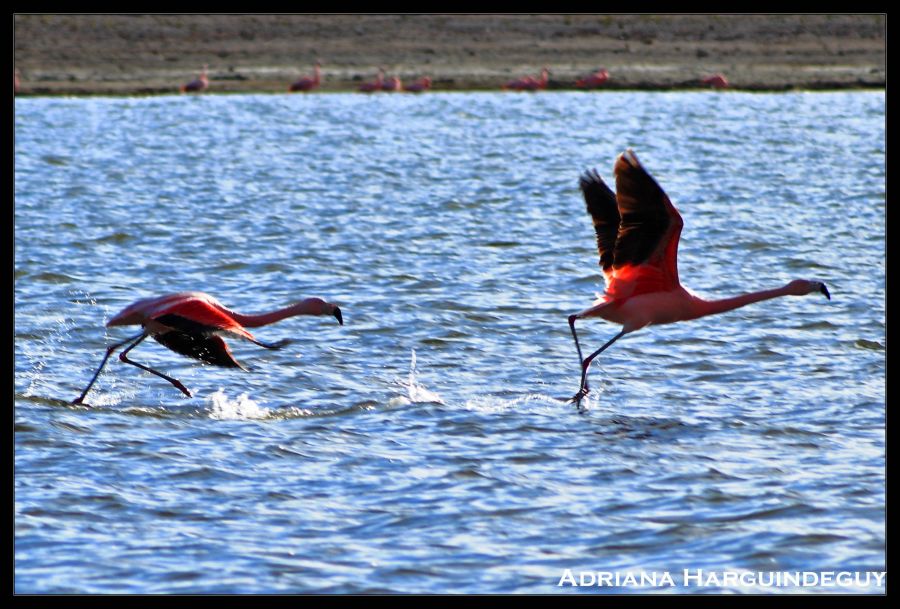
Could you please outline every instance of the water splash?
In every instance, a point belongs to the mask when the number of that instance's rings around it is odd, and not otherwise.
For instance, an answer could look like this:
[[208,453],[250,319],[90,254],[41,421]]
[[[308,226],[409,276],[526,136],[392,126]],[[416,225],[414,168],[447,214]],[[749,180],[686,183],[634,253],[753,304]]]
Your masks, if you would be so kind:
[[536,412],[543,411],[556,415],[560,412],[560,399],[540,393],[535,393],[517,397],[509,398],[488,395],[471,398],[465,402],[465,408],[470,411],[488,413],[500,413],[512,409],[526,407]]
[[407,405],[413,403],[431,403],[444,404],[443,399],[436,393],[428,389],[418,381],[418,376],[416,352],[412,348],[409,373],[406,382],[400,381],[400,385],[406,389],[407,396],[396,396],[389,401],[389,406]]
[[235,399],[231,399],[220,389],[206,397],[206,401],[211,404],[209,418],[221,420],[250,419],[263,419],[271,416],[271,410],[259,405],[245,393]]

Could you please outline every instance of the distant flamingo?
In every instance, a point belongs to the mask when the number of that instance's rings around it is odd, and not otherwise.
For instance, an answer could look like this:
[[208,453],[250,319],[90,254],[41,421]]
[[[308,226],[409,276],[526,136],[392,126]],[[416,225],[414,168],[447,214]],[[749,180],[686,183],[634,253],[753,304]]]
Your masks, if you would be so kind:
[[701,84],[709,85],[715,88],[723,89],[729,87],[729,83],[725,76],[720,73],[717,73],[706,77],[701,80]]
[[[606,281],[606,293],[589,308],[568,318],[581,364],[581,387],[571,401],[578,402],[588,393],[587,373],[593,359],[624,335],[653,324],[663,324],[689,320],[725,312],[757,302],[788,295],[800,296],[818,292],[831,299],[825,283],[803,279],[794,280],[781,287],[719,300],[707,301],[691,293],[679,284],[677,269],[677,249],[683,221],[665,193],[639,162],[633,151],[627,150],[617,157],[614,168],[617,193],[613,193],[594,170],[581,176],[580,185],[595,229],[601,267]],[[575,320],[597,317],[623,325],[622,330],[599,349],[584,359],[575,330]]]
[[359,86],[358,90],[361,92],[372,92],[381,91],[383,86],[384,78],[384,70],[380,67],[375,81],[364,82]]
[[422,92],[430,89],[432,82],[431,77],[425,76],[410,84],[404,85],[404,90],[408,92]]
[[207,73],[207,66],[205,63],[199,76],[193,80],[181,86],[180,90],[182,93],[189,92],[201,92],[207,89],[209,84],[209,81]]
[[545,89],[547,88],[549,71],[546,67],[542,69],[540,79],[537,79],[531,76],[526,76],[520,79],[513,80],[506,83],[503,88],[506,89],[521,91],[531,91]]
[[14,94],[18,93],[20,89],[20,73],[18,69],[14,69]]
[[222,336],[242,338],[268,349],[280,348],[290,341],[286,339],[270,345],[257,340],[245,328],[253,328],[271,324],[286,318],[299,315],[332,315],[343,325],[342,315],[339,308],[318,298],[308,298],[288,307],[260,315],[243,315],[228,309],[213,297],[201,292],[184,292],[152,298],[142,299],[125,308],[108,322],[107,326],[141,325],[143,329],[139,334],[109,346],[101,363],[87,387],[73,403],[81,404],[112,353],[117,349],[127,344],[119,359],[167,380],[189,397],[191,393],[181,382],[147,366],[128,359],[127,354],[148,336],[177,353],[218,366],[244,368],[233,356]]
[[576,80],[576,87],[581,88],[596,88],[601,86],[606,83],[609,77],[609,72],[605,69],[601,68],[595,72],[585,77]]
[[393,92],[402,90],[402,82],[400,78],[396,76],[391,76],[384,80],[381,87],[383,91]]
[[319,87],[321,80],[320,70],[321,64],[317,61],[314,65],[314,72],[312,77],[306,76],[300,78],[291,84],[289,87],[289,92],[308,91]]

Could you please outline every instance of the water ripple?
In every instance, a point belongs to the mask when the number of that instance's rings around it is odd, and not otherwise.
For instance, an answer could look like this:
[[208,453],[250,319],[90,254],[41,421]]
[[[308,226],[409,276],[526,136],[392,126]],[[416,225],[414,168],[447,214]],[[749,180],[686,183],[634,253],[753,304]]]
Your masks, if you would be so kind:
[[[564,569],[633,572],[643,569],[885,570],[886,165],[884,93],[622,93],[375,95],[247,95],[133,98],[15,98],[15,587],[17,593],[555,593]],[[785,298],[702,320],[643,330],[621,340],[591,367],[592,391],[578,410],[565,400],[576,391],[580,371],[566,317],[590,304],[602,287],[593,230],[577,185],[578,173],[592,166],[610,180],[614,155],[632,146],[684,216],[678,273],[685,285],[705,296],[725,296],[779,285],[797,276],[825,280],[835,299]],[[84,406],[72,404],[109,346],[129,333],[104,325],[121,308],[137,298],[193,288],[210,292],[238,311],[259,312],[311,295],[339,303],[346,323],[299,317],[253,331],[263,340],[294,339],[278,352],[228,339],[247,372],[201,365],[145,340],[130,356],[179,379],[197,395],[189,400],[160,379],[111,358]],[[578,331],[583,348],[597,348],[617,331],[605,321],[586,321]],[[674,591],[747,591],[728,587]]]

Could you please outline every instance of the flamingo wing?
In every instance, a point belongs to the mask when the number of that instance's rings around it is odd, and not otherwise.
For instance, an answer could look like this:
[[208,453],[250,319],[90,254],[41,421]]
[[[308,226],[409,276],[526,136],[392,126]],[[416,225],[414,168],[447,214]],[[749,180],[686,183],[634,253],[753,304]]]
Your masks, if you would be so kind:
[[630,275],[636,271],[625,271],[625,267],[645,266],[647,275],[655,277],[653,282],[648,282],[640,292],[672,290],[679,286],[677,267],[677,248],[684,221],[663,190],[644,168],[631,150],[627,150],[617,158],[614,169],[616,180],[616,201],[621,218],[616,241],[613,266],[616,275]]
[[595,231],[598,250],[600,259],[599,263],[606,278],[608,285],[614,261],[614,253],[620,221],[620,217],[615,193],[610,189],[595,170],[590,170],[581,176],[580,185],[586,204],[587,210],[591,217]]
[[254,336],[231,317],[220,303],[211,298],[196,296],[189,294],[185,297],[171,301],[164,306],[154,311],[150,317],[156,321],[174,329],[197,334],[210,334],[214,332],[227,332],[239,337],[256,342]]
[[215,365],[225,367],[234,367],[245,369],[242,365],[235,360],[228,346],[220,336],[212,335],[205,335],[175,330],[152,335],[156,341],[177,353]]

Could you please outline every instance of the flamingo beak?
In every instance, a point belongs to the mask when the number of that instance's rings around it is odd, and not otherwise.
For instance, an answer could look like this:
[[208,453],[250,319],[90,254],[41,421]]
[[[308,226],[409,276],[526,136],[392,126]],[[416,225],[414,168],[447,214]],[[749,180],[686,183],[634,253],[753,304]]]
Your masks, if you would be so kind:
[[830,300],[831,299],[830,294],[825,284],[824,283],[820,283],[820,287],[819,291],[826,296],[826,298]]
[[342,324],[343,326],[343,320],[341,310],[337,307],[335,307],[333,313],[333,314],[341,326]]

